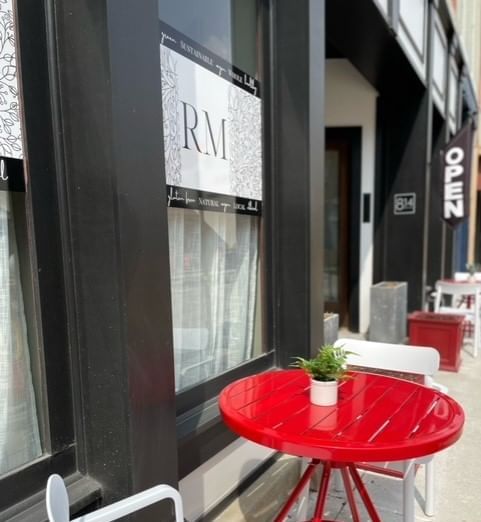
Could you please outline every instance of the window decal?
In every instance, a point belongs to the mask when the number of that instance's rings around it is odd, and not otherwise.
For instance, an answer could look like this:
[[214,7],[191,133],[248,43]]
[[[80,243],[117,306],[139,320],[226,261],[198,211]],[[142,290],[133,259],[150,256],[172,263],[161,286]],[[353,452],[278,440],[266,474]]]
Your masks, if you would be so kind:
[[23,158],[22,136],[20,120],[17,67],[15,43],[15,30],[12,0],[4,0],[0,2],[0,156],[5,157],[19,159]]
[[262,136],[260,86],[257,80],[167,25],[161,22],[161,72],[164,127],[164,143],[167,189],[167,205],[173,207],[209,210],[218,212],[260,215],[262,207]]

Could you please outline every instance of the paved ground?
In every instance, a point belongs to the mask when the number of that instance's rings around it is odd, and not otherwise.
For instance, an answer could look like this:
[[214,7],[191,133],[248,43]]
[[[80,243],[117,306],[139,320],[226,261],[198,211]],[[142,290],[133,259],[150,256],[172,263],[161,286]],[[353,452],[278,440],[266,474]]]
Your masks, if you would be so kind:
[[[459,401],[465,409],[467,420],[465,430],[460,442],[436,456],[436,513],[434,517],[427,517],[422,510],[424,485],[423,467],[419,470],[416,480],[417,491],[416,522],[481,522],[481,355],[475,360],[469,353],[470,346],[468,344],[463,354],[463,362],[459,373],[439,372],[435,379],[448,387],[450,395]],[[401,485],[399,481],[393,479],[370,476],[365,476],[364,480],[378,508],[383,522],[402,522],[402,506]],[[328,501],[328,515],[332,520],[348,522],[352,520],[342,492],[337,494],[331,484]],[[310,509],[312,512],[316,494],[312,491],[310,501]],[[370,520],[365,512],[361,514],[363,522]]]
[[[475,360],[468,352],[463,352],[463,362],[459,373],[439,372],[437,380],[449,387],[449,394],[459,401],[464,407],[466,415],[466,426],[461,440],[442,454],[439,459],[438,470],[437,492],[438,496],[437,500],[435,522],[481,522],[481,372],[481,354]],[[470,349],[470,345],[465,348]]]

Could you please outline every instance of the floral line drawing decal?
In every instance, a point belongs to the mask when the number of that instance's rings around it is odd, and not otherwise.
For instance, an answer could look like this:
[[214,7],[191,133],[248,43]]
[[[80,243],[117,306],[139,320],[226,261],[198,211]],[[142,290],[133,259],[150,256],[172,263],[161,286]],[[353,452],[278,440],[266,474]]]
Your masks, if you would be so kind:
[[232,85],[229,90],[229,104],[228,108],[229,114],[230,142],[230,177],[231,193],[238,196],[242,195],[262,201],[262,179],[260,174],[262,170],[262,139],[261,116],[261,100]]
[[178,105],[179,101],[178,86],[178,76],[176,70],[176,63],[172,51],[161,45],[161,75],[162,95],[164,139],[164,147],[166,174],[167,184],[178,185],[182,183],[181,157],[180,148],[180,131],[178,121]]
[[17,69],[15,43],[15,30],[12,3],[12,0],[0,0],[0,156],[19,159],[23,158],[22,137],[19,113]]

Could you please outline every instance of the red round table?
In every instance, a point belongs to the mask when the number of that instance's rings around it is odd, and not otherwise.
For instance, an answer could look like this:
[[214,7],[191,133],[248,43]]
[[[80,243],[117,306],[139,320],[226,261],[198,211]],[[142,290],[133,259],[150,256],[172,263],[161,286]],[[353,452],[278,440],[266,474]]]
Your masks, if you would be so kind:
[[348,500],[354,520],[360,520],[354,499],[350,479],[352,478],[373,522],[381,521],[355,466],[355,462],[368,462],[406,460],[433,454],[453,444],[461,435],[464,422],[464,412],[457,402],[443,393],[416,383],[382,375],[351,371],[352,378],[340,384],[338,405],[328,407],[311,405],[309,398],[309,377],[301,370],[281,370],[263,373],[238,380],[226,387],[220,394],[219,405],[224,422],[234,432],[252,441],[288,454],[312,459],[304,474],[274,522],[282,522],[318,467],[322,462],[323,470],[313,522],[321,522],[324,509],[331,470],[336,467],[341,471]]

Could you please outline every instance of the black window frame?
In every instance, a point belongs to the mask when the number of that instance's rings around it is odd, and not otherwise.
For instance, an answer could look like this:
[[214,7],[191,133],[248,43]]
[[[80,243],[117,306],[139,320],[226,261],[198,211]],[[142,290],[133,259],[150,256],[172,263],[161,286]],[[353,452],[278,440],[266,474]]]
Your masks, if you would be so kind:
[[[43,343],[47,348],[45,357],[48,412],[52,439],[51,452],[31,465],[2,478],[1,486],[9,507],[0,516],[18,522],[26,511],[44,508],[43,493],[47,476],[54,471],[69,475],[68,487],[77,484],[73,513],[100,498],[100,486],[92,477],[104,484],[103,500],[110,502],[160,481],[175,485],[177,469],[173,355],[168,274],[166,209],[152,214],[161,200],[158,192],[144,188],[165,186],[162,152],[156,143],[162,143],[161,106],[157,91],[160,81],[156,0],[139,4],[124,0],[93,3],[17,0],[21,57],[28,133],[29,191],[31,195],[39,271],[38,278]],[[211,381],[196,407],[186,401],[184,413],[177,417],[177,434],[184,429],[179,445],[179,479],[237,438],[224,427],[217,412],[216,393],[232,379],[276,366],[287,366],[293,355],[307,356],[319,343],[322,327],[322,260],[319,254],[322,242],[311,225],[322,227],[322,108],[319,103],[323,92],[323,3],[312,0],[302,5],[261,0],[263,36],[263,94],[265,198],[263,226],[264,328],[263,341],[269,352]],[[119,264],[116,271],[100,273],[110,280],[82,305],[95,304],[86,318],[76,307],[76,286],[90,279],[79,279],[79,273],[85,266],[90,274],[112,244]],[[102,252],[86,252],[88,259],[77,260],[81,246],[89,245],[90,223],[82,223],[73,239],[70,226],[76,214],[92,211],[109,204],[108,219],[96,239],[107,236]],[[115,351],[117,374],[88,371],[92,359],[106,369],[97,348],[102,334],[117,343],[113,330],[122,331]],[[132,211],[142,225],[141,261],[158,260],[150,272],[143,271],[141,280],[134,278],[133,268],[139,260],[128,243],[138,238],[137,229],[128,226]],[[105,311],[115,326],[85,338],[96,326],[99,309],[97,295],[108,301],[114,293],[118,304]],[[113,456],[94,443],[111,426],[117,447],[125,450]],[[103,132],[93,145],[84,133],[85,117],[97,116]],[[153,369],[165,372],[154,395],[142,371]],[[96,193],[77,191],[77,183],[94,182],[106,172],[110,173]],[[98,403],[93,393],[100,385],[111,391],[115,404]],[[145,330],[144,311],[157,310],[160,317]],[[131,377],[138,378],[135,397],[122,387]],[[138,185],[131,185],[130,176],[139,162]],[[79,70],[88,72],[84,84],[76,86]],[[124,292],[134,284],[147,295]],[[62,128],[62,110],[66,109],[69,128]],[[140,152],[141,159],[129,153],[130,145]],[[141,139],[143,132],[155,138],[148,143]],[[96,114],[97,100],[106,111]],[[126,75],[124,56],[131,55]],[[80,105],[68,103],[80,94]],[[305,24],[309,37],[297,30]],[[68,62],[69,53],[74,53],[75,63]],[[199,417],[206,421],[191,428]],[[315,98],[314,115],[311,122],[311,107]]]
[[[53,144],[58,134],[52,115],[55,111],[51,101],[48,55],[48,37],[47,18],[43,3],[32,3],[25,0],[17,0],[15,14],[17,61],[25,158],[23,162],[26,176],[25,206],[29,240],[30,263],[34,271],[32,275],[40,355],[40,389],[36,397],[43,454],[33,461],[0,477],[0,519],[11,519],[40,502],[37,494],[45,488],[47,478],[54,471],[65,476],[74,475],[78,468],[78,454],[76,445],[72,389],[71,354],[71,336],[68,330],[71,301],[65,279],[68,274],[68,265],[65,261],[64,251],[65,231],[62,225],[62,189]],[[38,403],[40,397],[45,402]]]
[[275,367],[287,368],[294,356],[308,357],[317,352],[323,341],[323,246],[324,206],[324,110],[325,2],[310,0],[301,4],[260,0],[263,43],[262,61],[264,180],[263,224],[261,232],[264,260],[263,271],[264,281],[263,340],[269,351],[263,356],[222,375],[198,389],[177,396],[177,404],[182,414],[177,416],[179,478],[182,478],[237,438],[221,423],[216,394],[233,379]]
[[261,272],[260,282],[261,316],[262,346],[263,353],[215,377],[176,393],[176,401],[179,471],[179,478],[182,478],[226,446],[236,438],[222,423],[217,405],[217,398],[221,390],[228,384],[237,379],[273,368],[277,365],[273,320],[273,271],[269,269],[272,262],[272,208],[271,171],[270,96],[270,70],[272,66],[271,51],[271,4],[269,0],[257,0],[258,5],[257,18],[257,32],[260,36],[259,69],[259,77],[261,85],[262,113],[263,183],[263,212],[260,229],[260,259],[259,268]]
[[[39,331],[44,351],[44,390],[48,403],[42,406],[50,432],[45,456],[1,478],[0,519],[21,522],[26,519],[46,521],[45,488],[48,476],[57,472],[65,478],[72,515],[104,502],[109,503],[161,482],[177,486],[174,391],[170,323],[170,287],[165,275],[168,271],[166,209],[159,209],[160,187],[164,187],[162,142],[159,55],[155,0],[138,4],[125,0],[113,2],[105,0],[86,5],[76,0],[36,2],[17,0],[16,10],[18,62],[20,66],[26,134],[27,193],[31,200],[29,222],[33,227],[37,268],[33,278],[38,289]],[[85,130],[92,118],[103,130],[93,144]],[[139,309],[160,311],[162,321],[152,320],[145,329],[144,314]],[[140,277],[133,270],[137,262],[146,266],[152,258],[161,261],[149,270],[143,270]],[[168,505],[158,505],[153,510],[167,518]],[[128,225],[133,211],[142,233]],[[131,172],[139,167],[136,186],[131,186]],[[149,372],[165,371],[164,379],[153,379]],[[97,228],[83,218],[94,214]],[[130,245],[141,240],[140,255]],[[139,151],[141,160],[129,153],[129,147]],[[96,191],[78,190],[95,184]],[[126,291],[135,285],[142,293]],[[152,137],[151,141],[143,140],[143,132]],[[94,250],[91,245],[92,234],[97,242]],[[131,61],[126,63],[125,56],[130,53]],[[163,466],[151,465],[155,459]]]

